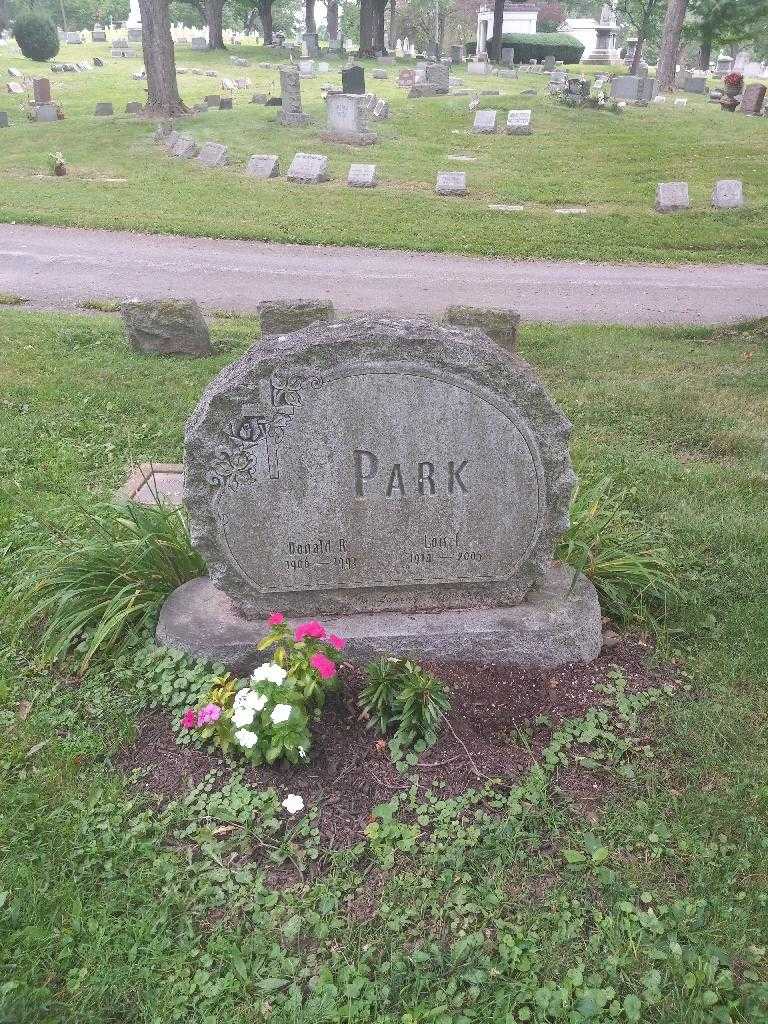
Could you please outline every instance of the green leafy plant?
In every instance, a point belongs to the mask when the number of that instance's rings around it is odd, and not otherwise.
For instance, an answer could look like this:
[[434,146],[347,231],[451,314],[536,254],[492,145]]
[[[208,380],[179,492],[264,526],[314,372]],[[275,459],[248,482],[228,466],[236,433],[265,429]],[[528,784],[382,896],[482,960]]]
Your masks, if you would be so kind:
[[14,21],[13,34],[24,56],[35,61],[46,61],[55,56],[59,51],[59,40],[55,25],[48,17],[32,12],[28,12],[19,15]]
[[138,632],[150,625],[161,603],[174,588],[204,573],[204,562],[192,548],[183,511],[174,508],[127,504],[121,507],[101,502],[85,510],[85,523],[75,510],[62,510],[57,517],[59,524],[75,518],[75,525],[70,527],[36,521],[26,524],[7,548],[6,581],[0,614],[14,618],[16,638],[40,628],[39,655],[45,665],[74,652],[82,672],[98,652],[111,648],[131,632]]
[[368,725],[383,734],[394,728],[395,732],[390,747],[397,760],[403,748],[413,748],[418,753],[435,744],[441,721],[450,707],[450,702],[442,682],[411,661],[396,659],[382,659],[368,666],[368,679],[359,696],[360,707],[368,720]]
[[248,681],[238,681],[226,675],[217,679],[203,701],[185,711],[180,723],[184,730],[195,730],[200,739],[212,741],[226,753],[233,749],[255,764],[273,763],[283,758],[294,764],[305,760],[311,743],[309,714],[324,704],[327,691],[336,685],[337,670],[346,641],[327,632],[315,619],[290,630],[282,613],[274,613],[268,618],[269,632],[258,646],[260,650],[274,649],[273,660],[257,667]]
[[573,500],[570,527],[560,540],[556,550],[556,557],[586,575],[596,586],[604,613],[619,622],[637,620],[650,612],[663,611],[668,601],[679,594],[676,576],[666,549],[649,539],[647,529],[628,508],[629,490],[616,488],[612,479],[605,477],[592,484],[579,486]]

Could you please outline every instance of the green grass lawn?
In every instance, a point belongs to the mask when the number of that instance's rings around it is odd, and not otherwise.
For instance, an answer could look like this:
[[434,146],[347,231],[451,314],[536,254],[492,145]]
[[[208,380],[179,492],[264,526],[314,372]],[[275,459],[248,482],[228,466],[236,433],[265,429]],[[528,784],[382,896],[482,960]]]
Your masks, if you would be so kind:
[[[376,126],[381,141],[363,150],[320,141],[325,121],[321,84],[340,84],[340,63],[333,62],[330,74],[301,83],[305,108],[318,122],[304,129],[279,128],[275,109],[249,104],[250,92],[237,93],[233,112],[211,110],[184,125],[200,141],[217,140],[229,145],[233,167],[211,171],[173,159],[151,141],[151,125],[123,112],[127,101],[144,99],[144,84],[130,79],[140,60],[112,61],[90,73],[52,75],[55,95],[67,117],[56,125],[26,123],[18,97],[0,95],[0,109],[9,110],[13,126],[3,131],[0,152],[0,220],[302,243],[348,244],[509,257],[672,262],[765,262],[768,250],[768,121],[724,113],[701,97],[689,96],[686,110],[664,107],[629,108],[622,114],[564,108],[546,94],[546,75],[522,75],[518,80],[465,78],[469,89],[500,88],[501,96],[483,98],[482,105],[499,109],[499,135],[473,136],[467,96],[409,100],[395,85],[399,65],[391,67],[389,81],[374,81],[367,61],[367,86],[392,102],[392,119]],[[278,153],[284,175],[295,151],[327,153],[333,181],[313,188],[245,178],[245,160],[254,152]],[[233,67],[228,56],[178,50],[178,65],[252,78],[253,90],[279,92],[278,72],[257,67],[265,51],[240,46],[234,51],[252,59],[250,69]],[[689,180],[693,210],[681,215],[657,215],[652,210],[658,181]],[[742,178],[749,204],[743,210],[713,213],[708,209],[712,186],[718,178]],[[433,191],[439,170],[466,170],[470,194],[464,199],[440,199]],[[374,190],[350,189],[345,182],[350,162],[376,161],[381,184]],[[178,79],[185,100],[190,104],[217,90],[217,79],[187,73]],[[531,107],[535,133],[517,138],[502,134],[508,109]],[[59,58],[73,60],[110,52],[106,46],[64,47]],[[71,169],[66,179],[51,176],[49,154],[61,150]],[[6,62],[31,75],[46,72],[46,66],[10,56]],[[99,100],[114,102],[114,118],[95,118],[93,109]],[[565,205],[587,205],[585,216],[557,215],[553,209]],[[523,213],[489,211],[488,204],[525,204]],[[474,163],[451,162],[456,154],[475,157]]]
[[[766,433],[768,417],[768,349],[746,333],[711,339],[706,331],[525,325],[520,346],[574,424],[572,458],[582,478],[609,474],[631,489],[631,506],[666,543],[684,590],[659,638],[661,655],[678,658],[678,691],[659,695],[652,718],[635,721],[638,704],[611,697],[605,719],[563,723],[542,761],[512,792],[494,796],[490,819],[472,797],[449,801],[417,791],[405,795],[421,833],[409,844],[399,809],[382,833],[345,852],[320,851],[320,877],[279,884],[235,840],[242,834],[258,845],[270,828],[260,797],[232,780],[218,799],[205,791],[164,809],[145,798],[115,764],[146,699],[145,677],[128,649],[97,664],[80,680],[67,670],[43,671],[26,645],[10,646],[11,608],[0,648],[0,1021],[10,1024],[242,1024],[542,1022],[654,1022],[658,1024],[757,1024],[768,1019],[768,892],[766,680],[768,676],[768,553]],[[26,517],[46,512],[63,525],[74,507],[111,493],[134,461],[179,459],[183,425],[207,381],[257,335],[254,320],[229,318],[214,322],[217,356],[195,361],[142,358],[130,352],[113,317],[47,316],[3,308],[0,313],[1,552]],[[315,842],[311,812],[289,840],[294,861],[312,855]],[[580,791],[564,785],[573,770],[584,782]],[[594,785],[603,800],[587,800]]]

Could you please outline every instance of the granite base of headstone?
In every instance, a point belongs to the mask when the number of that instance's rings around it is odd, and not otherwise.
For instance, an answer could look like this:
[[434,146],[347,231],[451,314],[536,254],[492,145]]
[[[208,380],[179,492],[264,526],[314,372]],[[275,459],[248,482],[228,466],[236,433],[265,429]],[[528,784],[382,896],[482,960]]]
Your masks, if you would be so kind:
[[112,102],[98,102],[94,110],[95,116],[108,116],[113,115],[114,111]]
[[53,102],[34,105],[32,109],[32,116],[34,121],[42,123],[53,123],[59,120],[57,106]]
[[204,320],[199,305],[193,300],[183,301],[173,300],[128,301],[120,306],[120,311],[128,342],[134,350],[143,354],[164,355],[207,356],[213,353],[208,328]]
[[161,609],[156,642],[244,675],[269,655],[258,650],[268,614],[280,610],[292,619],[314,617],[348,640],[344,655],[354,662],[392,656],[444,662],[467,661],[545,669],[596,659],[601,647],[601,612],[594,587],[583,575],[552,560],[557,539],[568,528],[570,500],[575,482],[568,451],[569,422],[549,398],[531,366],[474,327],[436,325],[425,318],[362,316],[277,336],[268,335],[208,385],[185,432],[184,495],[192,542],[207,564],[208,574],[175,590]]

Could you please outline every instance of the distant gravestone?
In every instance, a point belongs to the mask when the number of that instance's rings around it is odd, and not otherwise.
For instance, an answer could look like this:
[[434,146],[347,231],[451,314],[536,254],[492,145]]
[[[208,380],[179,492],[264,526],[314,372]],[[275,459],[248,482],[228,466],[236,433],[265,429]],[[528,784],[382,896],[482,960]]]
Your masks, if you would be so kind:
[[365,188],[371,188],[377,185],[376,164],[362,164],[354,163],[350,165],[348,174],[347,183],[350,187]]
[[190,136],[183,134],[178,134],[173,144],[170,148],[171,154],[178,159],[192,159],[197,157],[199,153],[199,147],[194,139]]
[[92,43],[103,43],[107,41],[107,37],[104,30],[100,30],[94,29],[92,33]]
[[377,101],[371,116],[377,121],[387,120],[390,115],[390,110],[389,103],[382,99]]
[[739,208],[744,205],[743,186],[741,180],[731,180],[720,180],[716,182],[712,193],[711,204],[714,209],[730,209]]
[[355,94],[329,93],[326,98],[327,129],[322,136],[324,140],[357,145],[369,145],[377,142],[377,135],[367,129],[367,106],[366,98]]
[[335,314],[333,303],[326,301],[287,302],[279,301],[262,301],[258,306],[261,334],[262,338],[290,333],[307,327],[313,324],[323,324],[335,322]]
[[24,87],[20,83],[16,82],[8,82],[7,85],[7,93],[14,95],[23,95],[25,92]]
[[110,54],[111,58],[130,59],[135,58],[135,51],[131,48],[120,48],[112,47]]
[[220,104],[221,100],[221,96],[212,94],[205,96],[204,101],[208,108],[214,107],[218,108]]
[[483,61],[470,61],[467,66],[468,73],[472,75],[485,75],[489,74],[489,65]]
[[197,157],[197,162],[208,168],[212,168],[226,166],[229,162],[227,146],[219,143],[209,141],[203,145]]
[[0,111],[0,128],[5,128],[9,127],[9,114],[5,111]]
[[408,69],[406,69],[399,72],[397,84],[399,88],[411,89],[415,83],[415,71]]
[[502,56],[501,61],[503,65],[510,68],[514,66],[514,57],[515,51],[513,47],[502,47]]
[[292,617],[319,616],[349,641],[344,656],[367,661],[380,655],[549,667],[594,659],[601,648],[600,609],[593,586],[579,573],[553,562],[555,542],[567,527],[574,476],[568,452],[570,426],[529,365],[474,326],[438,325],[428,319],[387,316],[357,316],[275,337],[269,335],[209,384],[185,428],[184,493],[192,542],[207,564],[207,575],[179,587],[162,608],[156,641],[246,675],[264,655],[256,651],[265,616],[277,609]]
[[466,172],[442,171],[438,173],[436,183],[436,193],[443,196],[463,196],[467,194]]
[[532,129],[531,125],[532,117],[532,110],[509,110],[506,125],[506,131],[508,135],[526,135],[531,134]]
[[388,75],[388,71],[384,68],[375,68],[372,73],[372,77],[376,80],[387,80],[389,76]]
[[742,96],[740,104],[737,112],[747,115],[756,116],[760,114],[765,100],[766,92],[766,86],[758,83],[753,83],[745,87]]
[[279,159],[277,155],[254,154],[250,157],[246,166],[246,175],[260,179],[265,179],[274,178],[279,176]]
[[450,48],[450,58],[452,63],[457,64],[462,63],[464,59],[464,47],[461,45],[452,45]]
[[209,332],[199,307],[195,301],[156,300],[152,301],[133,301],[122,304],[120,310],[128,341],[133,349],[143,354],[206,356],[212,354]]
[[316,154],[296,153],[287,172],[287,180],[291,182],[307,184],[327,182],[329,178],[328,165],[328,159],[325,155]]
[[677,109],[685,109],[687,106],[687,98],[675,98],[673,106]]
[[44,104],[38,104],[34,106],[33,111],[35,121],[43,123],[53,123],[58,121],[58,110],[56,104],[52,103],[46,103]]
[[695,76],[685,76],[682,85],[683,91],[694,94],[702,95],[706,94],[707,88],[706,78]]
[[427,85],[428,84],[436,88],[436,95],[447,95],[449,90],[449,66],[442,64],[428,64],[425,71]]
[[143,108],[141,103],[137,101],[131,101],[126,104],[125,113],[130,114],[137,114],[141,112]]
[[313,60],[300,60],[298,63],[298,69],[299,73],[302,78],[313,78],[315,75],[315,64]]
[[310,116],[303,112],[301,99],[300,78],[299,72],[294,67],[280,67],[280,79],[282,103],[279,118],[279,123],[284,126],[304,126],[311,122]]
[[550,72],[554,71],[556,63],[556,59],[554,55],[546,55],[544,62],[544,69],[546,72]]
[[207,40],[203,37],[195,37],[193,36],[191,40],[191,49],[193,50],[202,51],[207,49],[208,45]]
[[221,110],[233,110],[233,99],[230,95],[229,97],[220,97],[219,108]]
[[345,94],[364,94],[366,90],[365,85],[365,76],[363,67],[356,65],[352,65],[351,67],[342,69],[342,89]]
[[100,102],[96,104],[95,112],[95,116],[106,116],[113,115],[114,111],[112,102]]
[[655,208],[657,212],[666,213],[684,210],[690,207],[688,182],[661,182],[657,187]]
[[492,134],[496,132],[497,110],[477,110],[474,117],[473,130],[475,133],[486,134]]
[[50,103],[52,99],[51,92],[51,85],[50,80],[43,78],[35,78],[33,81],[33,88],[34,104],[41,104]]

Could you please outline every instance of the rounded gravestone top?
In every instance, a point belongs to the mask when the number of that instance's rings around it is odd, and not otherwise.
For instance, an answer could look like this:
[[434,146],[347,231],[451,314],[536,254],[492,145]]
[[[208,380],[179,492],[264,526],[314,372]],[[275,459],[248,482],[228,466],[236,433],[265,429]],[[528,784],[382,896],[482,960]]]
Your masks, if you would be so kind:
[[278,610],[298,614],[487,607],[518,604],[549,567],[556,538],[566,527],[574,478],[567,447],[570,424],[550,399],[530,366],[474,329],[436,326],[432,320],[358,316],[333,324],[316,324],[295,333],[264,338],[210,383],[186,428],[185,494],[193,543],[206,560],[212,580],[247,617]]

